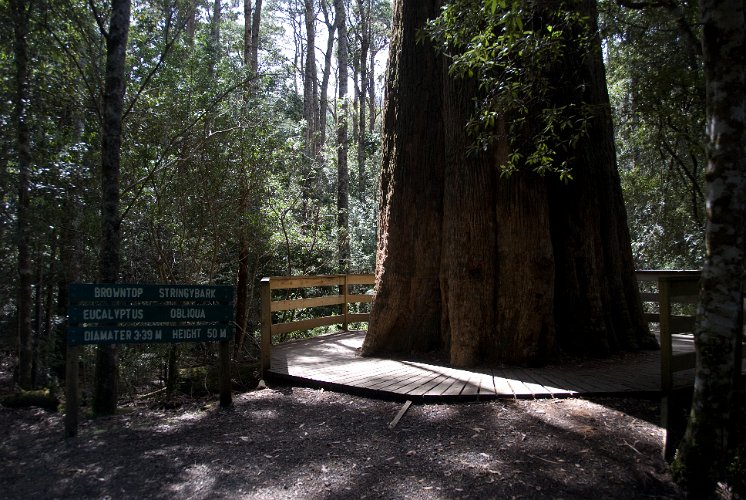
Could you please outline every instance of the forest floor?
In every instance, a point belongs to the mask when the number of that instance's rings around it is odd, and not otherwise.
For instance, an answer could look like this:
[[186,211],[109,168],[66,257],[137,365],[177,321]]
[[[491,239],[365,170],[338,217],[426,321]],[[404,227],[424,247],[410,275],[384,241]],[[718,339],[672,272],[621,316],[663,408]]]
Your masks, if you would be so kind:
[[229,498],[263,499],[390,498],[683,498],[682,493],[672,481],[661,455],[662,432],[657,401],[634,398],[507,400],[462,404],[412,405],[394,428],[389,427],[403,404],[305,388],[280,386],[236,394],[232,409],[219,409],[215,400],[182,398],[177,409],[168,410],[151,402],[124,406],[116,416],[83,419],[77,438],[63,438],[63,415],[36,408],[13,409],[0,406],[0,496],[7,499],[46,498]]

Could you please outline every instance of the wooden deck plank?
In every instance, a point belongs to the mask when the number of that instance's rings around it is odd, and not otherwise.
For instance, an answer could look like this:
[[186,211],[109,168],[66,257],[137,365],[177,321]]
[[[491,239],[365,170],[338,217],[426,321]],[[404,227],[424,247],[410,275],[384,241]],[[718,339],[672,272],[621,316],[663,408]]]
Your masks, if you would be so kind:
[[[620,394],[645,392],[660,393],[660,360],[657,352],[624,355],[608,360],[586,360],[576,365],[551,366],[539,369],[527,368],[511,368],[480,370],[465,370],[419,362],[388,359],[359,357],[357,353],[364,337],[363,332],[340,332],[314,338],[291,342],[274,346],[271,358],[272,367],[268,374],[302,381],[309,384],[327,384],[336,389],[348,388],[401,397],[423,398],[427,400],[451,399],[476,400],[482,398],[505,398],[562,397],[587,394]],[[691,372],[676,373],[674,381],[677,386],[691,383],[693,376]],[[677,349],[692,349],[688,338],[678,343]]]
[[411,394],[419,388],[428,385],[434,380],[440,379],[442,375],[439,372],[422,370],[419,375],[411,379],[406,383],[397,387],[395,391],[405,394]]
[[574,380],[561,375],[554,370],[550,368],[549,369],[545,369],[540,372],[530,372],[530,375],[550,390],[557,397],[573,396],[584,391],[584,389],[578,386],[578,383]]
[[408,374],[408,368],[400,365],[392,365],[390,369],[368,377],[360,381],[355,385],[368,389],[373,389],[382,390],[386,387],[395,383],[399,378]]
[[438,385],[434,387],[424,394],[425,397],[438,397],[443,396],[445,391],[447,391],[450,387],[456,383],[456,380],[451,377],[446,375],[443,379]]
[[495,389],[496,394],[504,396],[509,396],[516,397],[513,389],[508,382],[502,375],[502,373],[498,370],[492,370],[493,382]]
[[435,387],[442,383],[442,382],[448,378],[445,374],[439,374],[438,376],[419,386],[405,393],[412,396],[423,396]]
[[479,394],[480,380],[481,378],[479,373],[475,372],[471,372],[468,379],[465,384],[461,392],[462,395],[475,397]]
[[497,396],[497,392],[495,388],[494,382],[494,378],[491,373],[479,372],[479,395],[483,397],[489,397],[491,398]]
[[534,370],[522,370],[522,376],[533,383],[543,388],[543,392],[541,394],[545,396],[556,397],[565,397],[574,394],[574,392],[565,388],[556,387],[553,381],[545,376],[541,372]]
[[534,397],[534,391],[526,384],[520,380],[520,376],[511,368],[505,368],[500,370],[502,376],[507,382],[511,388],[515,397],[525,398],[528,397]]

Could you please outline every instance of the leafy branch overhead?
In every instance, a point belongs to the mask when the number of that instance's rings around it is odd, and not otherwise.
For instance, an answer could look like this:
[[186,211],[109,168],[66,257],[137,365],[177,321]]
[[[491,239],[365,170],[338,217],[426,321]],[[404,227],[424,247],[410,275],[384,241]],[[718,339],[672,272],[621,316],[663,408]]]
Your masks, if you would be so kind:
[[486,151],[501,138],[510,143],[509,155],[499,166],[504,176],[521,169],[528,168],[541,174],[555,174],[565,181],[572,180],[573,157],[569,153],[585,134],[592,112],[590,105],[567,97],[561,83],[577,64],[577,57],[585,57],[594,35],[590,30],[588,21],[570,1],[553,5],[537,2],[520,2],[516,0],[454,0],[442,9],[440,16],[427,25],[420,37],[430,39],[450,62],[449,71],[452,76],[462,79],[474,79],[478,87],[478,97],[474,99],[474,112],[465,127],[473,140],[470,152],[474,154]]

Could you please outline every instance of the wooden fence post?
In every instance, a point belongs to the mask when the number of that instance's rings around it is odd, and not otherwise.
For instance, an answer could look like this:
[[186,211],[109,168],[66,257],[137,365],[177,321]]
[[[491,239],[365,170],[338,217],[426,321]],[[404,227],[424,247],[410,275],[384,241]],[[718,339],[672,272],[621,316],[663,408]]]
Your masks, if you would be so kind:
[[344,294],[343,292],[344,299],[343,308],[342,312],[344,317],[343,328],[344,331],[348,331],[349,326],[348,317],[348,297],[349,293],[348,286],[348,274],[343,274],[343,280]]
[[260,297],[261,303],[261,365],[262,377],[271,366],[272,325],[271,296],[271,286],[269,276],[261,279]]
[[232,404],[231,379],[230,348],[229,341],[225,340],[219,342],[219,366],[220,388],[220,406],[224,408],[230,407]]
[[659,309],[661,356],[661,389],[664,395],[669,394],[672,389],[672,376],[671,369],[672,347],[671,322],[671,287],[670,281],[666,278],[662,277],[658,280],[659,298]]
[[667,460],[672,459],[676,446],[672,434],[676,408],[673,391],[672,356],[671,311],[671,281],[663,276],[658,279],[659,301],[659,313],[661,360],[661,423],[665,431],[663,447],[663,456]]
[[64,420],[65,428],[65,437],[68,438],[76,436],[78,431],[79,417],[79,354],[80,346],[75,346],[67,345],[66,358],[65,393],[65,416]]

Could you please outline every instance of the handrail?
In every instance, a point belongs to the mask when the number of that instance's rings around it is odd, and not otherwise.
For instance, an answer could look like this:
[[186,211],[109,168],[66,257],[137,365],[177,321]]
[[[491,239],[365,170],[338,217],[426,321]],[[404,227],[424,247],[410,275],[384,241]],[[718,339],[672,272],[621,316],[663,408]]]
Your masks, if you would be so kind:
[[676,315],[672,313],[672,305],[677,304],[696,304],[698,300],[699,284],[701,276],[701,271],[692,271],[647,270],[636,272],[638,281],[657,281],[658,293],[641,292],[641,297],[644,302],[657,302],[659,306],[659,313],[646,313],[646,317],[649,322],[658,322],[660,326],[661,364],[661,389],[664,394],[668,394],[673,388],[673,373],[680,371],[684,371],[695,367],[695,352],[673,354],[672,335],[680,333],[693,333],[695,319],[695,315]]
[[[294,331],[304,330],[341,323],[343,330],[347,330],[349,324],[353,322],[368,322],[369,313],[350,313],[348,305],[352,303],[372,303],[375,296],[367,294],[355,294],[348,292],[351,285],[372,285],[376,282],[373,274],[340,274],[338,275],[306,276],[278,276],[261,278],[261,342],[262,372],[270,369],[272,342],[274,336]],[[275,312],[328,306],[341,305],[342,313],[283,323],[273,323],[271,313]],[[316,287],[336,287],[341,287],[338,295],[325,295],[318,297],[295,299],[272,299],[272,290],[298,289]]]
[[661,390],[662,394],[661,415],[661,423],[666,431],[663,447],[663,457],[670,460],[677,445],[673,430],[676,408],[673,395],[673,381],[674,373],[695,368],[696,360],[696,353],[692,352],[673,354],[673,334],[694,331],[695,315],[672,315],[672,304],[697,304],[701,272],[688,270],[645,270],[636,272],[637,282],[657,282],[657,293],[641,292],[641,301],[659,303],[659,313],[646,313],[646,319],[650,322],[658,322],[660,326],[661,368]]

